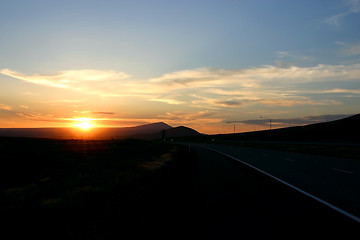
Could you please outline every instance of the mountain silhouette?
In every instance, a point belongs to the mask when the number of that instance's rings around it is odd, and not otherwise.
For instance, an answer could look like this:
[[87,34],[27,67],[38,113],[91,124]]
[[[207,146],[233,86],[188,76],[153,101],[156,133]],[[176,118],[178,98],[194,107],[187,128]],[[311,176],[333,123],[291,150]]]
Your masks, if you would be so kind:
[[183,126],[178,126],[180,127],[176,127],[165,130],[164,135],[165,138],[185,137],[196,136],[202,135],[200,133],[193,129]]
[[75,128],[4,128],[0,129],[0,136],[7,137],[15,137],[38,138],[74,139],[124,139],[129,138],[153,140],[158,140],[164,137],[175,137],[196,136],[201,134],[190,128],[182,126],[180,127],[173,127],[163,122],[158,122],[156,123],[146,124],[133,127],[115,128],[96,128],[86,131]]
[[154,123],[136,126],[135,127],[117,128],[103,128],[101,133],[98,134],[98,138],[109,139],[113,138],[116,139],[129,138],[133,138],[150,139],[157,138],[154,136],[153,138],[147,137],[142,137],[145,136],[157,135],[159,139],[161,136],[160,132],[164,130],[167,130],[172,128],[171,126],[163,122],[157,122],[159,123]]

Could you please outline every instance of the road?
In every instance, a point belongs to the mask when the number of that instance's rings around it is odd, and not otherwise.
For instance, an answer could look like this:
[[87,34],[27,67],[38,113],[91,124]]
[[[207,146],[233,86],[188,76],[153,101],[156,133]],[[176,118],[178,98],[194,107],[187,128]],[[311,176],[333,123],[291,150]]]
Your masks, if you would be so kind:
[[[214,239],[265,238],[269,239],[290,238],[340,237],[345,240],[359,232],[360,224],[347,216],[342,214],[290,187],[248,166],[205,148],[209,148],[220,151],[249,163],[280,178],[305,189],[313,194],[318,191],[317,196],[336,203],[341,202],[341,207],[346,206],[353,214],[358,208],[356,202],[359,186],[358,168],[352,167],[350,159],[345,165],[334,165],[338,160],[330,158],[300,154],[259,149],[217,145],[191,144],[191,150],[196,156],[198,191],[198,196],[203,206],[202,211],[204,215],[203,219],[207,219],[204,230]],[[326,166],[331,169],[319,171]],[[352,173],[343,172],[335,169],[341,169]],[[350,182],[355,182],[354,187]]]

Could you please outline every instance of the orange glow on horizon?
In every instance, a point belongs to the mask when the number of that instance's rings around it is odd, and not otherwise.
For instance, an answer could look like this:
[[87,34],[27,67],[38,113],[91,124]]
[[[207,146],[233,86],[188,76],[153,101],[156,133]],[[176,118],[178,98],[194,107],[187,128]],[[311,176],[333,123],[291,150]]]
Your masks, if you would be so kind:
[[94,127],[96,126],[90,121],[94,120],[95,119],[87,118],[76,118],[78,119],[74,119],[75,123],[74,126],[83,130],[89,130]]

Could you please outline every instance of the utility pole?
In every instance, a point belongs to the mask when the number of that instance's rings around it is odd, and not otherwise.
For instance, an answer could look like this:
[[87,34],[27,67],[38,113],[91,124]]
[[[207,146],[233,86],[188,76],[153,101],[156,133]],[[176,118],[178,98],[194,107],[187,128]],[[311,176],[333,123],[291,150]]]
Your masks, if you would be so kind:
[[269,128],[271,131],[272,127],[272,123],[271,118],[267,117],[265,117],[261,116],[260,118],[268,119],[269,121]]
[[233,125],[234,133],[235,135],[236,131],[235,123],[238,123],[242,121],[229,121],[225,123],[232,123]]

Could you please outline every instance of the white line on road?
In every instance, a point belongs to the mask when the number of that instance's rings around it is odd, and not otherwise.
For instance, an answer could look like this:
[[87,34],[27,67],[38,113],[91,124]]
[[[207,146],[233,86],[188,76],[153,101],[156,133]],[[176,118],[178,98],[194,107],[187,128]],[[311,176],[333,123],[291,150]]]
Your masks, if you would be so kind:
[[341,169],[337,168],[332,168],[332,170],[333,170],[345,173],[352,174],[353,172]]
[[359,223],[360,223],[360,218],[352,214],[333,205],[299,188],[276,177],[266,172],[243,161],[225,153],[209,148],[203,146],[199,146],[204,148],[220,154],[228,157],[239,162],[252,168],[276,180],[288,186],[305,195],[323,204],[340,213],[350,218]]

